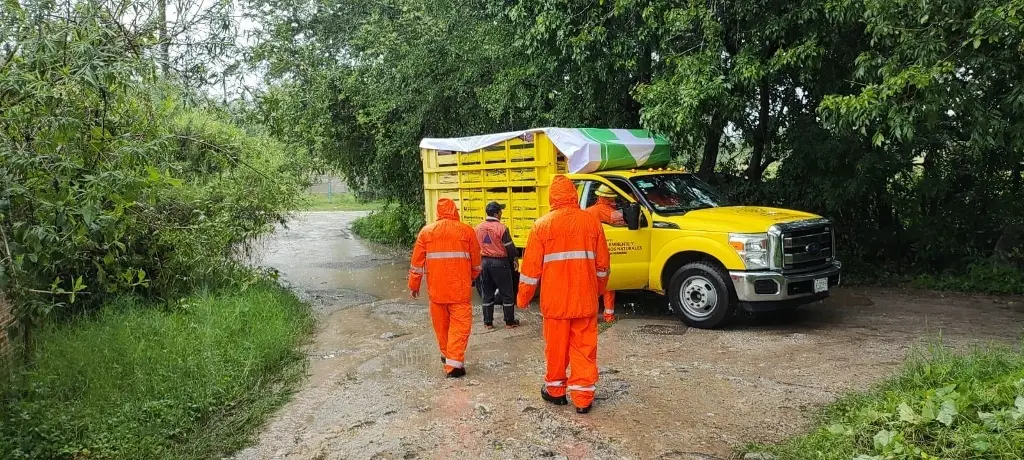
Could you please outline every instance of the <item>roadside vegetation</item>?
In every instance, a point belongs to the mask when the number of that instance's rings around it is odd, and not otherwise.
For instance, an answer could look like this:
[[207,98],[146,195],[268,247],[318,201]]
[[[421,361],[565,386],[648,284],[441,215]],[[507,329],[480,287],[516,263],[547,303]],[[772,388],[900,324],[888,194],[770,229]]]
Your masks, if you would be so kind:
[[372,213],[353,222],[352,229],[355,234],[361,237],[378,243],[407,246],[411,247],[420,229],[424,224],[424,215],[421,208],[398,204],[386,206]]
[[139,299],[122,298],[106,303],[101,310],[65,324],[51,324],[40,329],[31,358],[33,365],[18,372],[7,385],[0,406],[0,449],[6,459],[101,458],[156,459],[217,458],[245,446],[265,418],[284,401],[304,375],[305,357],[295,349],[306,340],[312,324],[310,309],[289,292],[266,280],[217,293],[201,293],[158,307]]
[[[231,38],[217,36],[231,20],[222,3],[177,3],[182,12],[174,21],[160,23],[157,2],[4,2],[0,16],[0,290],[13,306],[14,322],[0,368],[0,457],[16,459],[212,458],[240,447],[301,376],[302,359],[294,351],[311,329],[309,308],[273,283],[273,278],[241,264],[255,238],[269,233],[301,204],[310,168],[303,152],[272,137],[244,107],[208,98],[203,88],[210,68],[224,68],[224,63],[206,52],[221,49]],[[208,31],[210,36],[194,35],[180,25]]]
[[775,445],[749,446],[746,451],[771,453],[781,460],[812,460],[851,459],[856,460],[971,459],[1015,460],[1021,458],[1024,441],[1024,343],[1014,348],[979,348],[960,355],[938,344],[912,357],[897,375],[870,391],[850,395],[825,408],[809,433]]

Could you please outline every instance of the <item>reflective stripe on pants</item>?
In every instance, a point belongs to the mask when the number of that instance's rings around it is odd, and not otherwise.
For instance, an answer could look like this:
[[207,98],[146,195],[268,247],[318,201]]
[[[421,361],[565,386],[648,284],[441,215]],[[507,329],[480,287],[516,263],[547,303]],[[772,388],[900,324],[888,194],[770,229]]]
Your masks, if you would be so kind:
[[[567,319],[544,318],[542,325],[545,344],[546,372],[545,383],[567,382],[570,389],[575,387],[584,388],[592,387],[598,382],[597,353],[597,315],[585,318]],[[593,392],[580,390],[579,395],[573,399],[578,408],[589,406],[593,400]],[[560,397],[565,395],[566,387],[561,386],[547,386],[548,392],[551,396]],[[567,368],[571,368],[571,377],[567,377]]]

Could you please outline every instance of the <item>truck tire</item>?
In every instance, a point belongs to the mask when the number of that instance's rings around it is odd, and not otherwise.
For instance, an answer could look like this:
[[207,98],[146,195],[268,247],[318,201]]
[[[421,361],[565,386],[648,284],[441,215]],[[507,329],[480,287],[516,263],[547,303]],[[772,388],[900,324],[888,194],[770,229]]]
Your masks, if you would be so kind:
[[737,303],[736,298],[726,281],[728,276],[719,268],[706,262],[693,262],[682,267],[671,277],[667,293],[673,313],[690,326],[705,329],[710,329],[722,325],[732,318]]

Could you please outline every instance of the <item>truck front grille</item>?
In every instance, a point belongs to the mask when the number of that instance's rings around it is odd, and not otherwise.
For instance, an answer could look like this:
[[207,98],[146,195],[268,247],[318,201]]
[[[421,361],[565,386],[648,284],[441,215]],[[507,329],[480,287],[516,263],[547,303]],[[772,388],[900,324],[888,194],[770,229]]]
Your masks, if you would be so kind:
[[782,262],[783,270],[796,272],[812,270],[830,265],[834,259],[834,242],[832,225],[826,223],[803,225],[798,228],[786,229],[781,234],[783,253]]

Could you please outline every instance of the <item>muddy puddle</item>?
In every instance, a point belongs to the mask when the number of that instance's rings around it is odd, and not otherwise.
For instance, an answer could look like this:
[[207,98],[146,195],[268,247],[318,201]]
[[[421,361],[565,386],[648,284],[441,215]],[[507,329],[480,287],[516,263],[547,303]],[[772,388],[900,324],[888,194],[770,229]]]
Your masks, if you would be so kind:
[[814,410],[848,391],[867,387],[893,372],[909,352],[940,335],[953,346],[1019,340],[1024,312],[1018,299],[942,297],[928,293],[868,290],[838,290],[831,300],[790,314],[742,319],[726,329],[710,331],[687,328],[670,315],[663,298],[644,293],[621,293],[616,311],[621,319],[601,334],[599,341],[600,374],[594,412],[580,417],[570,408],[549,406],[538,397],[543,375],[543,345],[536,306],[516,313],[524,325],[518,329],[484,331],[478,308],[466,360],[469,376],[458,380],[444,379],[424,300],[412,301],[406,291],[407,255],[361,241],[349,234],[348,227],[361,213],[306,213],[264,243],[258,262],[276,268],[284,280],[313,302],[319,313],[319,327],[308,350],[310,361],[308,381],[268,423],[253,446],[236,454],[239,459],[533,458],[601,459],[606,458],[729,459],[734,447],[750,441],[776,441],[802,430]]

